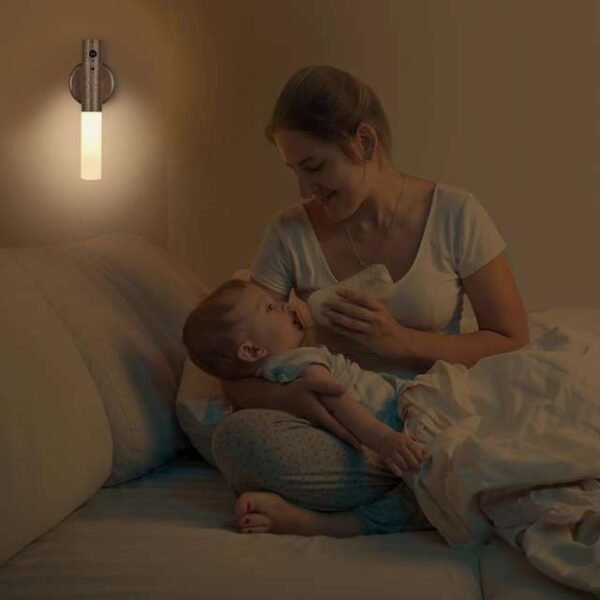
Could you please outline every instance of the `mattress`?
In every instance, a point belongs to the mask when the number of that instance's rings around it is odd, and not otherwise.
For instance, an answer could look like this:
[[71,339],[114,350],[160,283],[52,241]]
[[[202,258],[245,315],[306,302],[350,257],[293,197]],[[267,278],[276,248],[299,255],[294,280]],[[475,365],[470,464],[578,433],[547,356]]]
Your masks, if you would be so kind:
[[401,600],[452,598],[467,600],[481,598],[478,556],[450,548],[435,531],[431,531],[338,539],[321,536],[310,538],[301,536],[262,534],[246,535],[227,528],[235,496],[226,486],[220,473],[192,454],[183,456],[137,480],[101,490],[54,529],[28,546],[0,569],[0,598],[208,598],[251,600],[309,599],[348,600],[370,598]]

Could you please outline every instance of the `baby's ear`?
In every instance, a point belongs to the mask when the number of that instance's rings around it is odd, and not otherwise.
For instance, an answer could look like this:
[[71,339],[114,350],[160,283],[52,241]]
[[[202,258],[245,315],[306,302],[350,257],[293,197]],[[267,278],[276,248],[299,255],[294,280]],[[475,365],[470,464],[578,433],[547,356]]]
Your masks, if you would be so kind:
[[244,362],[255,362],[267,356],[268,355],[268,351],[266,347],[256,344],[250,340],[246,340],[238,346],[237,355],[238,359]]

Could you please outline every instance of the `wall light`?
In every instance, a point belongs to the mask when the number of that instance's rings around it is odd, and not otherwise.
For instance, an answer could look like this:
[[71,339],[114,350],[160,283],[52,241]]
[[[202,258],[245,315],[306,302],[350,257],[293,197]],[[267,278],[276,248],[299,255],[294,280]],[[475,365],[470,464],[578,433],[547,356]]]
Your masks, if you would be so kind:
[[69,76],[69,85],[71,96],[82,105],[81,120],[81,178],[85,180],[101,180],[102,138],[102,104],[112,96],[115,86],[114,76],[109,67],[102,62],[101,39],[84,39],[82,45],[83,54],[82,62],[75,67]]

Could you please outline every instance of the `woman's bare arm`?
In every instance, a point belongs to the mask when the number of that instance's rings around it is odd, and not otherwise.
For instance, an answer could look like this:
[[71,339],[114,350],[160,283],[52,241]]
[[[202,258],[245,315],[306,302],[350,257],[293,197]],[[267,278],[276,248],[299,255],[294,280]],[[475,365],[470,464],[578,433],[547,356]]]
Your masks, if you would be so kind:
[[289,411],[286,403],[287,399],[287,395],[282,391],[282,386],[257,377],[249,377],[236,380],[221,380],[221,384],[224,392],[231,403],[238,409],[249,408],[260,408]]
[[[398,432],[379,420],[349,392],[336,396],[321,395],[321,401],[332,415],[343,425],[363,444],[378,454],[391,471],[400,477],[404,470],[411,469],[418,471],[426,452],[425,448],[405,432]],[[325,366],[317,364],[307,366],[301,377],[310,376],[333,379],[333,376]]]
[[[334,411],[336,417],[361,443],[377,452],[378,444],[385,435],[393,430],[386,424],[378,420],[348,392],[345,393],[335,397],[325,395],[324,400],[330,407],[330,411]],[[325,366],[318,364],[312,364],[305,368],[302,374],[301,378],[314,377],[319,377],[325,380],[335,381],[331,373]]]
[[478,322],[479,331],[472,333],[450,335],[408,328],[395,321],[385,306],[367,293],[351,290],[338,292],[345,301],[331,301],[326,303],[333,310],[324,313],[329,317],[332,331],[344,334],[348,340],[358,342],[367,351],[363,354],[368,360],[370,354],[374,361],[356,360],[364,368],[380,371],[400,366],[417,370],[426,370],[437,360],[471,366],[483,357],[515,350],[529,342],[529,332],[526,312],[504,255],[499,255],[479,270],[463,280],[464,289],[472,305]]
[[284,411],[305,419],[314,425],[323,428],[357,448],[361,446],[354,435],[334,416],[327,409],[318,399],[323,395],[334,397],[345,393],[345,388],[331,378],[327,379],[316,376],[297,379],[287,384],[278,384],[259,378],[247,378],[235,381],[221,380],[223,390],[232,404],[238,408],[260,408]]
[[479,330],[473,333],[445,335],[408,329],[404,350],[399,353],[413,365],[426,368],[438,360],[471,366],[483,357],[515,350],[529,343],[529,331],[526,311],[505,257],[501,254],[479,270],[463,280],[463,286],[475,313]]

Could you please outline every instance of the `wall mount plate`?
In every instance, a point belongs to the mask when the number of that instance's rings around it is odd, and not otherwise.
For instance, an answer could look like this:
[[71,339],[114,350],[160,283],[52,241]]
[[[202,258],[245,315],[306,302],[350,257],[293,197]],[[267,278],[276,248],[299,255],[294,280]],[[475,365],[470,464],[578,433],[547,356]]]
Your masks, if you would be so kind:
[[[101,86],[102,103],[105,103],[113,94],[115,87],[115,78],[110,68],[105,63],[102,67]],[[69,78],[69,88],[72,96],[77,102],[81,103],[81,81],[82,65],[80,62],[72,71]]]

